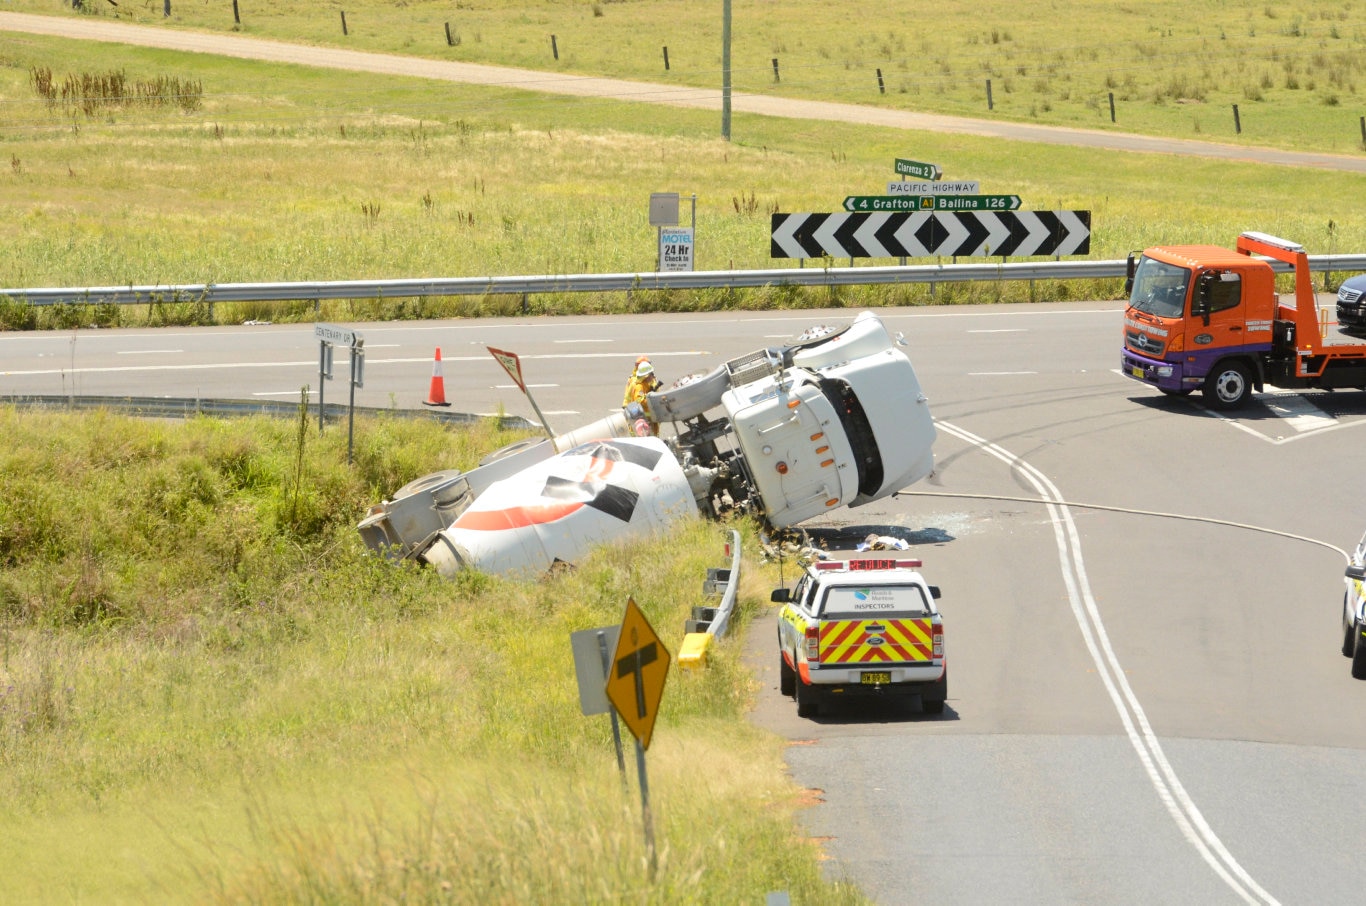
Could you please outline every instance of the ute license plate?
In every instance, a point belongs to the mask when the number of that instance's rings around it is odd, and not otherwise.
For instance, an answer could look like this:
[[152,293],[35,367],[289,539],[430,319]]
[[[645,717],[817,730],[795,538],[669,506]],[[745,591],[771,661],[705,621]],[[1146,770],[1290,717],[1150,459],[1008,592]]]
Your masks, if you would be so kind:
[[884,685],[890,683],[890,673],[884,671],[880,672],[863,672],[861,675],[861,683],[867,685]]
[[1133,376],[1140,379],[1145,377],[1144,367],[1140,366],[1131,366],[1131,372]]

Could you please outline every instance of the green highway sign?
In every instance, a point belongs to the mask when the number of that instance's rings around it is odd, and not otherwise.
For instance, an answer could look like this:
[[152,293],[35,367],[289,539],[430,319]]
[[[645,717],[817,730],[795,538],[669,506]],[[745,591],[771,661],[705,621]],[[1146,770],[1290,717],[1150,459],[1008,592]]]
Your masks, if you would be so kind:
[[942,176],[942,170],[937,164],[921,162],[903,159],[895,159],[895,172],[900,175],[908,176],[919,179],[936,180]]
[[874,211],[905,211],[932,210],[935,196],[907,195],[896,195],[892,196],[849,196],[844,199],[844,210],[853,212]]
[[847,196],[844,201],[844,209],[851,212],[946,211],[1011,211],[1019,209],[1021,201],[1018,195],[893,195],[889,196]]
[[935,202],[934,210],[941,211],[1011,211],[1019,209],[1021,201],[1018,195],[934,195]]

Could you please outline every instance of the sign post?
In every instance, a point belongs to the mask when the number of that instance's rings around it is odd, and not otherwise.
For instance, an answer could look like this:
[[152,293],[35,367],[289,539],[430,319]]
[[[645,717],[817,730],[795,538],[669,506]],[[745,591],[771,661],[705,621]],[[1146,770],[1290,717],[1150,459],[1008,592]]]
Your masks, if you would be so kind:
[[620,627],[616,625],[578,631],[571,634],[571,645],[573,652],[579,689],[581,711],[586,717],[607,712],[610,716],[616,757],[623,788],[627,784],[619,720],[617,713],[606,696],[605,684],[610,672],[611,652],[616,648],[619,637]]
[[324,391],[325,381],[333,379],[333,347],[338,345],[349,347],[350,351],[349,371],[350,395],[349,413],[350,421],[348,444],[348,465],[352,458],[355,398],[354,391],[356,387],[363,387],[363,376],[364,340],[358,333],[348,328],[327,324],[315,324],[315,336],[320,342],[319,373],[319,432],[323,431],[325,406]]
[[516,354],[491,347],[486,347],[488,350],[512,378],[519,388],[526,396],[554,447],[555,437],[534,399],[530,393],[523,378],[519,358]]
[[694,245],[696,226],[696,194],[690,196],[691,206],[691,224],[688,228],[679,226],[679,193],[652,193],[650,198],[649,215],[650,224],[657,227],[657,272],[674,271],[692,271],[694,267]]
[[650,860],[650,876],[653,881],[657,868],[657,856],[654,840],[652,814],[650,809],[645,759],[670,662],[670,655],[632,598],[628,597],[627,605],[606,683],[606,692],[613,705],[636,738],[636,758],[642,801],[643,820],[646,845]]

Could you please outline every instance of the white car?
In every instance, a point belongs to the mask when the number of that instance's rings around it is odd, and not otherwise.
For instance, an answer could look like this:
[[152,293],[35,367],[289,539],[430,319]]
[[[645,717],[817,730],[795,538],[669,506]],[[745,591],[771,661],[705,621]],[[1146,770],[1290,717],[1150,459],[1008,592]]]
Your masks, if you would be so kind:
[[1345,577],[1346,588],[1343,603],[1343,632],[1342,655],[1352,658],[1352,677],[1366,680],[1366,536],[1363,537],[1353,553],[1351,562],[1346,570]]

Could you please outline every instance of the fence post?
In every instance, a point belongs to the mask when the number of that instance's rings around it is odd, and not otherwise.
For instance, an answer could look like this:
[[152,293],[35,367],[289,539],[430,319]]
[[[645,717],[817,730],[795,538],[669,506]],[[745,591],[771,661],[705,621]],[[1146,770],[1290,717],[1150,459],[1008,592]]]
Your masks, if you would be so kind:
[[1363,146],[1366,146],[1366,116],[1362,116],[1360,119],[1360,128]]
[[1235,126],[1235,134],[1241,134],[1241,126],[1238,105],[1233,103],[1232,108]]
[[992,93],[992,83],[991,79],[986,79],[986,93],[988,105],[988,109],[990,110],[994,109],[994,105]]
[[772,66],[775,83],[780,81],[779,72],[779,63],[778,58],[772,58]]
[[232,3],[233,11],[234,23],[240,26],[240,17],[238,0],[233,0],[233,5]]
[[668,49],[667,46],[663,46],[663,56],[664,68],[667,72],[670,68]]
[[885,94],[885,89],[883,77],[881,69],[877,67],[876,72],[878,85],[880,94]]
[[345,10],[340,10],[340,17],[343,34],[345,36],[349,35],[346,19]]
[[1109,92],[1109,104],[1110,118],[1112,123],[1115,123],[1116,119],[1114,92]]
[[171,15],[171,0],[164,0],[164,17],[168,19]]
[[557,41],[556,37],[553,33],[551,36],[552,51],[554,59],[558,61],[559,57],[558,54]]

